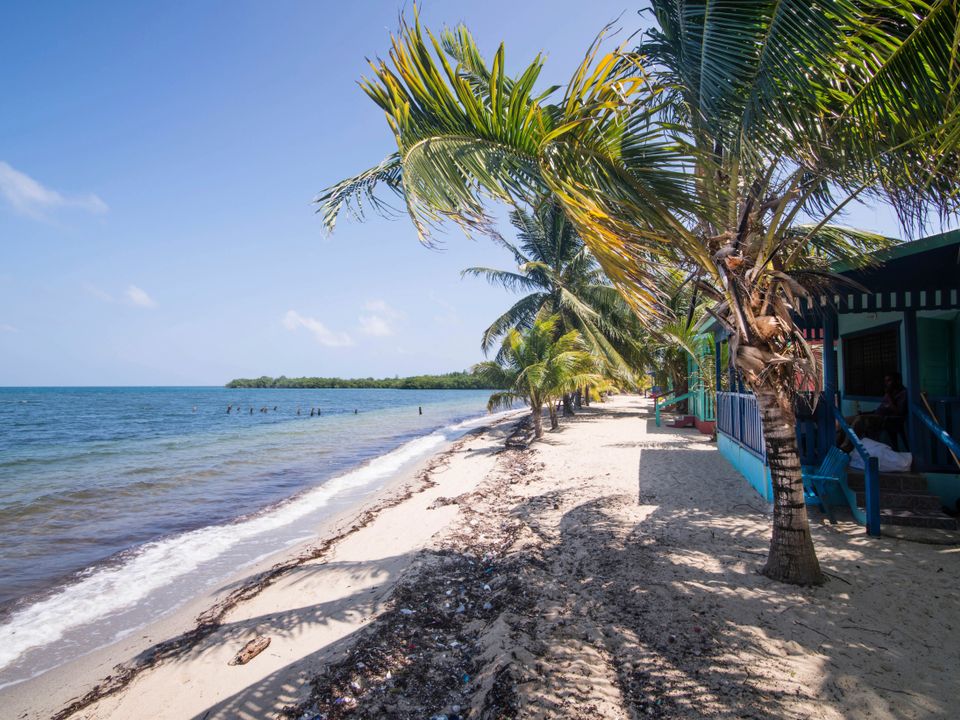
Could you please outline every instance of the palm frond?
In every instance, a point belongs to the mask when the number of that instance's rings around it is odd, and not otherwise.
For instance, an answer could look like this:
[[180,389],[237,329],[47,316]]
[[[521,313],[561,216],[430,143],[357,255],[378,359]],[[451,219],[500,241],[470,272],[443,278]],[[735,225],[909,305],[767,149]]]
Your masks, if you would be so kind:
[[493,285],[498,285],[512,292],[529,291],[544,291],[544,285],[524,273],[517,273],[485,267],[472,267],[461,270],[461,277],[478,277],[486,280]]
[[366,206],[383,216],[390,218],[398,216],[398,211],[380,198],[376,191],[382,186],[393,192],[397,197],[402,199],[402,165],[398,152],[390,155],[377,165],[357,175],[339,182],[322,192],[313,202],[319,206],[315,212],[322,215],[323,224],[327,232],[332,233],[341,212],[346,209],[351,212],[356,219],[363,221]]

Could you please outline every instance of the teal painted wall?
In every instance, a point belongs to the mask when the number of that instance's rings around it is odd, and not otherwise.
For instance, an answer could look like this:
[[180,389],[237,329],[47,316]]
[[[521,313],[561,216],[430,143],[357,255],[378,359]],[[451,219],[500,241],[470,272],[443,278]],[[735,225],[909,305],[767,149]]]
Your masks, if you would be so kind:
[[921,389],[933,397],[957,395],[953,329],[955,322],[950,319],[940,319],[919,317],[917,324],[917,330],[920,361],[919,368]]
[[960,475],[956,474],[939,474],[929,473],[925,475],[927,481],[928,489],[931,493],[939,496],[944,506],[949,509],[960,509],[957,502],[960,501]]
[[698,335],[694,342],[697,356],[687,356],[688,389],[690,396],[688,403],[689,412],[700,421],[712,422],[716,420],[715,394],[712,388],[712,379],[715,374],[715,369],[713,353],[713,337],[708,335]]
[[[919,311],[918,316],[918,341],[921,358],[921,386],[925,377],[939,388],[943,385],[942,377],[949,377],[950,385],[946,392],[938,392],[928,389],[930,395],[960,395],[960,314],[955,311]],[[895,322],[900,322],[900,372],[905,368],[905,340],[901,312],[877,312],[875,313],[845,314],[838,317],[838,333],[841,339],[844,335]],[[847,400],[844,384],[842,339],[837,345],[839,384],[842,400],[841,411],[847,416],[875,409],[880,401]],[[946,354],[944,361],[931,356],[938,355],[942,358]],[[927,369],[924,376],[925,362]]]
[[903,312],[884,312],[838,315],[838,333],[840,340],[837,344],[838,382],[841,395],[841,411],[846,417],[875,409],[879,405],[879,401],[850,400],[846,396],[844,377],[843,336],[852,333],[895,322],[901,322],[899,334],[900,364],[901,371],[905,364],[904,353],[905,341],[902,324]]
[[733,466],[767,502],[773,502],[773,492],[769,469],[757,456],[746,450],[733,440],[719,433],[717,437],[719,451]]

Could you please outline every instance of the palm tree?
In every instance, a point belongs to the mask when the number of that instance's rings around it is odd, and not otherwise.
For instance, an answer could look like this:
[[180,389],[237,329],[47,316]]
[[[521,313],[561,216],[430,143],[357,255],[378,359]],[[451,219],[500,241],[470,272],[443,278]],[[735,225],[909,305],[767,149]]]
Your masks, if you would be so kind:
[[616,287],[645,321],[668,315],[659,286],[666,267],[684,267],[696,288],[714,302],[708,310],[729,335],[731,354],[762,413],[775,497],[771,546],[764,572],[772,578],[803,584],[822,581],[804,506],[792,403],[798,372],[819,379],[815,359],[792,318],[813,285],[823,284],[830,258],[862,258],[879,238],[834,225],[844,208],[857,198],[892,203],[906,228],[918,229],[932,209],[944,216],[955,211],[960,122],[957,1],[865,0],[651,0],[658,27],[644,34],[634,52],[623,47],[602,56],[598,38],[556,102],[548,102],[555,89],[534,90],[544,61],[539,56],[516,78],[506,77],[502,44],[487,67],[465,28],[445,32],[440,40],[422,30],[417,19],[393,38],[389,64],[381,60],[361,86],[386,114],[399,151],[373,169],[333,186],[318,199],[328,228],[345,206],[360,210],[379,182],[399,192],[423,241],[429,244],[431,226],[449,219],[471,233],[489,229],[488,200],[516,203],[552,194]]
[[[577,330],[590,350],[602,363],[608,375],[629,386],[635,385],[634,371],[646,360],[645,348],[639,341],[639,323],[627,304],[609,281],[557,203],[549,201],[539,203],[533,210],[514,208],[510,214],[511,223],[517,228],[518,243],[514,244],[495,234],[494,239],[512,254],[518,266],[516,272],[485,267],[472,267],[463,271],[461,275],[481,277],[508,290],[528,292],[484,330],[481,347],[487,354],[510,329],[524,330],[531,327],[538,318],[558,316],[556,331],[559,336],[571,330]],[[573,414],[569,394],[563,397],[565,414]]]
[[545,404],[549,407],[552,429],[558,427],[554,401],[565,393],[586,384],[602,382],[602,378],[596,373],[594,359],[586,349],[581,336],[574,329],[556,338],[559,317],[535,320],[530,328],[523,332],[516,329],[509,330],[503,340],[498,362],[489,361],[478,364],[473,370],[484,380],[508,389],[493,394],[488,403],[489,410],[511,407],[516,400],[526,401],[530,406],[535,439],[543,437],[542,410]]

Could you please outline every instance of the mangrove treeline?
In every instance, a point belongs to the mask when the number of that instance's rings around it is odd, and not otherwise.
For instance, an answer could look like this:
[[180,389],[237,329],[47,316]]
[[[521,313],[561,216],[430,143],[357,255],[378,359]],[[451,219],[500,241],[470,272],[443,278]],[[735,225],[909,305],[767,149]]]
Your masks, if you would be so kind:
[[398,377],[377,379],[373,378],[342,378],[308,377],[290,378],[282,376],[276,378],[265,376],[253,379],[241,378],[230,381],[225,387],[232,388],[369,388],[386,389],[453,389],[498,390],[502,388],[488,379],[470,372],[454,372],[438,375],[421,375],[402,378]]

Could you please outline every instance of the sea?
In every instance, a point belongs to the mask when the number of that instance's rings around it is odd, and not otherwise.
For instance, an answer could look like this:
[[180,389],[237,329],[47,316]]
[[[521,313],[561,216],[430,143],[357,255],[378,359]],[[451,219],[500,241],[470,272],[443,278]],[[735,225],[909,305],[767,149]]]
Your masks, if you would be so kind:
[[355,389],[231,389],[216,387],[0,388],[0,689],[35,676],[113,642],[170,613],[192,598],[220,587],[229,577],[277,552],[311,540],[324,520],[363,501],[406,469],[492,418],[484,411],[490,391]]

